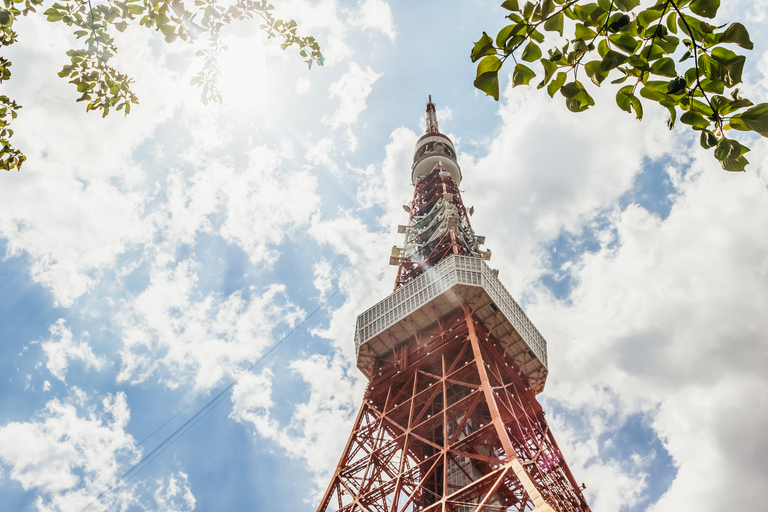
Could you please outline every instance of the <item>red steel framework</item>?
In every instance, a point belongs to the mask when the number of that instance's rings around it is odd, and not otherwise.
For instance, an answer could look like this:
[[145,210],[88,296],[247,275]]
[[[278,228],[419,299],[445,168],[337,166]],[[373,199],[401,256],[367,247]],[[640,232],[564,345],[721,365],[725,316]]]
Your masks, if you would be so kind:
[[[495,328],[480,320],[471,302],[464,302],[446,314],[436,315],[433,325],[410,332],[410,337],[376,359],[362,405],[340,461],[317,510],[347,512],[479,512],[484,511],[587,512],[591,511],[553,436],[541,407],[523,372],[491,331]],[[455,179],[440,165],[419,177],[410,211],[411,229],[442,199],[456,221],[439,224],[438,232],[423,234],[419,249],[400,263],[395,288],[403,286],[453,253],[480,257],[475,240]],[[429,101],[427,134],[438,132],[433,103]],[[434,116],[430,127],[429,105]]]
[[[440,198],[450,196],[458,217],[455,222],[459,230],[462,225],[469,226],[469,217],[466,209],[463,204],[458,186],[454,180],[446,173],[442,167],[437,167],[416,183],[412,202],[410,208],[410,225],[415,224],[429,213]],[[417,259],[412,258],[402,262],[399,267],[395,285],[395,289],[409,282],[419,275],[426,269],[431,268],[450,254],[471,254],[472,250],[462,237],[457,236],[456,230],[449,229],[418,249],[421,258]]]

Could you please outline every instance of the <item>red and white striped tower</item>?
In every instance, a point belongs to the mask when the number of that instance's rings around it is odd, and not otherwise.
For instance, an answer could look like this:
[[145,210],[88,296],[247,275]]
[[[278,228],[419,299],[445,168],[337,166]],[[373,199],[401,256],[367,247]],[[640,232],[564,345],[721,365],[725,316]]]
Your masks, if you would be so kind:
[[434,103],[427,104],[427,131],[416,144],[411,177],[415,190],[408,225],[398,227],[405,236],[405,246],[393,248],[390,263],[399,266],[394,293],[358,316],[356,327],[357,366],[370,380],[352,432],[318,511],[434,512],[526,511],[586,512],[590,510],[557,445],[535,395],[543,391],[547,376],[546,341],[486,264],[491,252],[478,249],[485,241],[473,231],[458,188],[462,178],[452,141],[439,132]]

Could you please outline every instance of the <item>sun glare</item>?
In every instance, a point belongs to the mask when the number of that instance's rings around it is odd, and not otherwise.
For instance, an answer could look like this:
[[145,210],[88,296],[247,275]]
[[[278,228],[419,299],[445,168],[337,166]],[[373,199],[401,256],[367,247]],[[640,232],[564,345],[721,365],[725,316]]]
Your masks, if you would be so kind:
[[222,95],[224,107],[235,115],[251,116],[256,115],[264,116],[269,113],[272,103],[263,99],[267,97],[273,97],[278,91],[271,90],[275,87],[269,80],[266,51],[260,32],[249,37],[228,37],[226,41],[229,48],[220,55],[220,71],[219,84]]

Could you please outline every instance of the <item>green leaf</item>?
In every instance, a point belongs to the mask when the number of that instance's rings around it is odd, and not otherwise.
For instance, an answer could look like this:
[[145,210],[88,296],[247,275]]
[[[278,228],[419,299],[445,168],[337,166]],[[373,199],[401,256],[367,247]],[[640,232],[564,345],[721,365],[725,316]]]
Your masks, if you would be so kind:
[[542,53],[539,47],[533,42],[529,42],[524,49],[521,56],[522,60],[528,62],[534,62],[538,60],[542,57]]
[[655,44],[663,49],[664,53],[669,54],[673,54],[677,48],[679,44],[679,39],[674,36],[668,35],[661,38],[656,38]]
[[617,93],[616,98],[616,102],[620,109],[621,109],[628,113],[632,112],[630,96],[632,96],[633,86],[629,85],[621,88]]
[[485,95],[492,96],[497,102],[499,98],[499,91],[498,72],[488,72],[480,75],[474,80],[474,86],[478,89],[486,93]]
[[493,45],[493,40],[488,36],[486,32],[483,32],[483,36],[475,43],[470,55],[472,63],[488,55],[495,54],[496,51]]
[[530,38],[539,43],[543,43],[545,39],[545,37],[542,33],[537,30],[533,30],[530,34]]
[[715,152],[715,156],[720,162],[723,169],[727,171],[745,171],[745,167],[749,162],[743,155],[750,150],[736,141],[723,137],[718,143]]
[[675,102],[672,98],[665,93],[653,88],[646,85],[640,91],[640,95],[645,98],[654,101],[659,102],[663,101],[670,102]]
[[670,114],[670,118],[668,119],[667,124],[668,129],[671,130],[674,128],[676,118],[676,114],[675,103],[661,102],[660,103],[667,108]]
[[645,47],[641,50],[640,55],[648,61],[653,61],[658,59],[664,56],[664,51],[659,45],[655,44],[654,45]]
[[530,18],[533,13],[536,6],[536,5],[529,1],[524,5],[523,10],[523,15],[525,19],[530,19]]
[[616,13],[611,16],[606,24],[609,31],[615,33],[620,31],[626,27],[630,25],[631,19],[628,15],[620,13]]
[[632,107],[635,111],[637,120],[642,120],[643,115],[643,111],[642,104],[638,98],[634,95],[630,95],[629,97]]
[[591,29],[587,27],[581,23],[577,23],[575,29],[575,39],[581,39],[585,40],[592,39],[596,37],[596,33]]
[[705,149],[709,149],[717,145],[718,141],[717,137],[709,130],[702,130],[700,138],[700,145]]
[[498,72],[502,65],[502,61],[498,57],[494,56],[485,56],[478,64],[476,76],[480,77],[479,76],[485,73],[490,72]]
[[551,81],[547,87],[547,92],[550,97],[554,97],[554,94],[561,89],[566,80],[567,76],[565,72],[558,72],[554,80]]
[[768,137],[768,103],[761,103],[749,109],[741,114],[735,115],[731,117],[731,125],[736,129],[742,130],[744,129],[734,125],[734,120],[736,120],[747,130],[752,130],[764,137]]
[[714,82],[722,82],[720,64],[715,60],[708,55],[702,54],[698,60],[700,69],[706,77]]
[[669,14],[666,19],[666,25],[669,31],[676,34],[677,32],[677,16],[675,12],[674,11],[670,13]]
[[674,61],[670,57],[665,57],[654,62],[651,66],[651,72],[654,74],[673,78],[677,76],[675,68]]
[[709,121],[699,114],[689,111],[683,114],[680,119],[682,123],[690,125],[695,129],[701,129],[708,128],[710,124]]
[[718,113],[721,117],[741,108],[749,106],[752,106],[751,101],[743,98],[733,99],[720,95],[716,95],[710,98],[710,103],[714,111]]
[[688,103],[690,111],[698,113],[703,115],[706,117],[713,115],[713,111],[708,104],[696,99],[690,99]]
[[480,90],[491,96],[498,101],[499,93],[498,70],[502,67],[502,62],[497,56],[485,56],[478,64],[476,78],[473,85]]
[[520,10],[519,5],[517,0],[505,0],[501,5],[502,8],[515,12]]
[[732,23],[721,36],[720,43],[734,43],[746,49],[751,50],[753,49],[753,44],[745,27],[739,23]]
[[607,39],[601,39],[597,47],[600,57],[603,58],[607,55],[610,50],[610,48],[608,44]]
[[564,17],[562,12],[559,13],[551,17],[544,22],[544,30],[549,31],[553,31],[558,32],[561,36],[563,35],[564,21]]
[[715,82],[709,79],[704,78],[706,79],[700,80],[700,84],[702,89],[707,92],[718,94],[722,94],[724,90],[724,85],[722,81]]
[[682,77],[677,77],[669,82],[668,81],[667,90],[667,94],[673,95],[682,94],[686,91],[686,80]]
[[566,98],[566,107],[573,112],[581,112],[586,110],[595,104],[593,99],[587,92],[583,85],[577,81],[573,81],[563,86],[560,90],[561,94]]
[[518,63],[515,67],[512,78],[513,82],[513,87],[520,85],[528,85],[530,81],[535,75],[534,71],[528,67],[520,63]]
[[637,21],[638,25],[643,27],[647,27],[654,21],[658,19],[662,16],[662,12],[664,8],[664,4],[660,4],[649,8],[642,11],[637,15]]
[[548,59],[543,58],[539,60],[545,71],[545,75],[543,80],[539,84],[536,89],[540,89],[546,85],[554,74],[557,69],[557,65]]
[[640,43],[640,42],[630,35],[626,33],[620,33],[618,34],[613,34],[608,37],[609,40],[623,51],[629,54],[634,53]]
[[496,40],[496,44],[499,48],[503,48],[507,45],[507,41],[513,36],[520,33],[525,31],[526,23],[515,23],[507,26],[501,29],[497,35]]
[[0,27],[10,27],[13,23],[13,16],[10,12],[6,10],[2,10],[0,13]]
[[715,47],[710,52],[712,57],[719,62],[726,62],[732,60],[738,56],[736,53],[726,48],[720,47]]
[[720,64],[720,80],[730,89],[742,81],[742,72],[746,57],[737,55],[731,51],[721,47],[715,47],[711,52],[711,57]]
[[627,56],[615,51],[611,50],[605,55],[602,61],[601,66],[602,70],[607,72],[623,64],[627,60]]
[[608,75],[608,71],[602,69],[601,62],[602,61],[597,60],[591,61],[585,64],[585,70],[589,78],[598,86],[606,79]]
[[640,0],[615,0],[614,5],[624,12],[628,12],[632,10],[640,4]]
[[689,7],[694,14],[708,18],[714,18],[720,5],[720,0],[693,0]]

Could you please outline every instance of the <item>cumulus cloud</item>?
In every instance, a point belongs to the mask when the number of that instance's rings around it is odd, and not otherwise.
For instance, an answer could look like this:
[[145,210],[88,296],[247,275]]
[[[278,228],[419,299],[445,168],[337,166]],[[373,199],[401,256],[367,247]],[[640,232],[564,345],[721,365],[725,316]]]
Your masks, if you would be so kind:
[[606,437],[610,440],[615,425],[624,422],[618,413],[601,411],[588,412],[589,421],[586,428],[580,428],[566,419],[563,415],[548,414],[548,424],[556,436],[558,445],[578,483],[589,482],[585,490],[586,496],[593,511],[612,511],[629,510],[640,501],[647,489],[648,467],[649,461],[640,456],[634,457],[627,460],[605,456]]
[[350,375],[348,365],[339,357],[330,358],[323,356],[315,355],[305,359],[292,362],[289,368],[305,382],[309,390],[308,400],[295,406],[289,422],[283,425],[273,417],[272,411],[273,403],[271,399],[273,374],[265,372],[260,375],[248,375],[238,381],[234,388],[232,396],[233,408],[230,416],[237,421],[251,426],[260,437],[273,440],[292,458],[303,460],[314,476],[312,494],[306,498],[313,501],[328,483],[331,471],[335,468],[344,446],[347,435],[351,430],[357,407],[365,384],[360,375]]
[[382,0],[366,0],[358,4],[359,9],[351,9],[336,0],[286,0],[275,5],[277,13],[287,19],[293,18],[297,21],[303,34],[311,34],[323,42],[323,53],[327,58],[326,65],[333,66],[350,58],[355,54],[355,49],[350,43],[350,29],[355,26],[368,31],[377,31],[394,41],[396,33],[394,22],[389,5]]
[[356,122],[359,115],[366,107],[366,100],[372,91],[372,85],[382,74],[376,73],[369,67],[364,70],[354,61],[349,64],[347,72],[329,86],[330,98],[338,98],[339,105],[334,113],[324,120],[333,128],[337,128],[341,126],[348,126]]
[[[178,103],[171,85],[179,74],[164,67],[164,57],[153,50],[146,39],[128,34],[120,35],[131,50],[115,57],[116,64],[137,79],[136,88],[143,100],[156,105],[153,109],[136,108],[126,119],[119,115],[103,119],[96,113],[85,113],[81,103],[75,103],[77,92],[65,81],[54,78],[67,58],[61,49],[71,46],[66,26],[48,23],[40,15],[19,19],[19,30],[25,42],[9,48],[9,56],[13,62],[35,62],[35,67],[21,68],[6,85],[6,94],[25,106],[14,126],[14,144],[23,149],[29,158],[21,172],[9,174],[0,192],[0,200],[5,212],[0,221],[0,236],[7,239],[7,255],[29,257],[31,278],[50,290],[56,304],[68,307],[79,297],[95,287],[105,270],[115,265],[116,257],[133,244],[146,241],[150,235],[140,221],[146,193],[142,190],[143,169],[132,157],[133,150],[171,115]],[[40,76],[52,76],[52,80],[41,80]]]
[[195,509],[196,499],[192,492],[189,480],[188,475],[182,471],[171,475],[166,479],[157,479],[154,483],[154,491],[153,495],[157,510],[166,512],[187,512]]
[[252,290],[240,290],[224,298],[214,293],[202,294],[196,289],[197,277],[197,266],[192,260],[185,260],[174,266],[155,269],[150,276],[151,282],[147,288],[126,304],[126,312],[120,322],[122,333],[121,365],[118,382],[142,382],[157,372],[160,381],[172,389],[186,383],[200,389],[212,387],[221,380],[238,374],[245,363],[252,363],[273,341],[273,329],[280,324],[292,325],[303,316],[303,312],[286,298],[284,285],[273,285],[262,291]]
[[[763,334],[768,327],[764,312],[768,306],[768,193],[764,168],[741,176],[723,173],[703,154],[684,179],[676,178],[679,193],[668,217],[663,220],[638,205],[628,205],[606,229],[610,233],[596,252],[583,254],[571,270],[577,283],[566,304],[540,292],[530,310],[540,329],[550,340],[550,378],[546,394],[570,406],[592,408],[596,414],[617,408],[621,413],[643,412],[676,466],[677,474],[668,490],[649,510],[666,510],[682,507],[713,511],[728,505],[731,488],[739,487],[741,503],[756,508],[764,496],[761,480],[766,476],[758,461],[768,453],[768,446],[757,432],[766,421],[764,368],[768,362],[768,353]],[[759,144],[756,161],[764,160],[764,144]],[[617,399],[613,404],[606,401],[606,388]]]
[[[144,482],[117,488],[100,496],[102,492],[115,485],[124,471],[139,460],[141,451],[132,436],[125,431],[130,415],[125,395],[121,393],[107,395],[98,406],[88,405],[89,399],[82,391],[75,389],[70,400],[51,399],[34,420],[23,422],[10,422],[0,426],[0,463],[8,469],[8,476],[22,485],[23,489],[37,493],[35,505],[40,512],[89,509],[98,511],[123,510],[130,506],[138,506],[148,509],[188,511],[193,509],[195,501],[184,474],[170,476],[167,483],[161,480],[150,485],[156,500],[147,499],[143,492]],[[172,502],[179,502],[179,497],[183,498],[184,507],[166,507]]]
[[[493,262],[508,278],[506,285],[517,296],[525,283],[537,280],[546,265],[549,253],[543,246],[567,231],[580,237],[598,214],[613,208],[617,200],[633,186],[635,177],[642,169],[644,158],[656,159],[671,153],[676,133],[657,129],[664,123],[662,110],[649,110],[642,123],[637,123],[609,103],[613,101],[611,97],[597,96],[600,106],[579,114],[573,114],[564,108],[559,98],[552,99],[534,89],[510,90],[505,94],[508,99],[500,108],[501,126],[499,134],[487,143],[487,153],[476,160],[465,154],[458,155],[465,176],[462,187],[467,189],[463,197],[468,206],[482,200],[472,219],[475,229],[487,237],[487,246],[503,258]],[[620,132],[614,128],[619,125],[623,126]]]
[[[53,376],[64,382],[70,360],[81,360],[87,368],[101,369],[106,363],[105,358],[96,356],[87,341],[75,342],[72,332],[66,327],[64,319],[60,319],[49,328],[51,335],[49,340],[42,342],[41,346],[47,357],[46,366]],[[47,387],[51,387],[48,382]]]
[[360,4],[360,14],[359,18],[353,18],[352,23],[366,29],[377,30],[394,41],[396,36],[396,31],[393,16],[389,4],[383,0],[366,0]]

